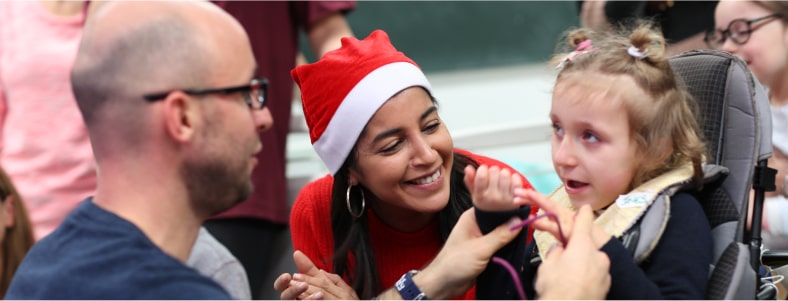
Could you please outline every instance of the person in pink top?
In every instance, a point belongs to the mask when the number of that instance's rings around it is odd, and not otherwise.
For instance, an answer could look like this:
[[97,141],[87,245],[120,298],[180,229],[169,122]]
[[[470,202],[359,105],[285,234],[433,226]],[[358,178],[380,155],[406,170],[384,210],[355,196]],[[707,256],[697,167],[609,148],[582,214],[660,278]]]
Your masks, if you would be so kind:
[[96,192],[96,169],[87,131],[70,86],[70,70],[74,62],[81,37],[87,1],[1,1],[0,6],[0,94],[0,162],[16,185],[29,210],[37,240],[55,229],[69,212],[88,196]]

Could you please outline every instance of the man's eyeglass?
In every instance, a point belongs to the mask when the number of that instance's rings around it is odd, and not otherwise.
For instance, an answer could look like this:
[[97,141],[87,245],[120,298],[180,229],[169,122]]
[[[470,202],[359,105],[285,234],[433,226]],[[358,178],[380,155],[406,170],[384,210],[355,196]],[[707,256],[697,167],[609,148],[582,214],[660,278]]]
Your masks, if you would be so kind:
[[732,20],[728,25],[727,29],[723,30],[711,29],[707,31],[704,40],[709,47],[713,49],[720,49],[725,42],[729,37],[735,44],[742,45],[746,43],[750,37],[751,33],[758,28],[753,28],[752,24],[762,21],[770,21],[783,16],[777,13],[766,16],[747,20],[742,18]]
[[[226,95],[241,92],[248,106],[254,110],[260,110],[264,108],[266,104],[267,97],[268,80],[262,77],[253,79],[248,85],[244,85],[231,87],[210,89],[187,89],[179,90],[186,94],[192,95],[222,94]],[[158,101],[166,98],[172,91],[169,92],[143,95],[143,98],[148,101]]]

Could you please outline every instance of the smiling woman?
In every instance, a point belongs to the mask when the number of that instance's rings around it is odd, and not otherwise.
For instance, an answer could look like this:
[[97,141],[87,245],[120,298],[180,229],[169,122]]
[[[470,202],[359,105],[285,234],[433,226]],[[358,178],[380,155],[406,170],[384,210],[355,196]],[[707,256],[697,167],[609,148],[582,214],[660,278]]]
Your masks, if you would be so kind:
[[[297,198],[291,212],[291,229],[294,249],[302,251],[321,269],[338,274],[353,287],[351,294],[363,298],[374,297],[410,271],[424,267],[439,251],[461,214],[472,206],[470,194],[463,183],[464,167],[482,164],[512,169],[499,161],[454,148],[452,139],[439,114],[430,83],[416,63],[392,46],[386,33],[378,30],[365,39],[342,38],[342,48],[326,54],[317,63],[297,67],[290,73],[301,88],[304,110],[313,146],[331,174],[306,185]],[[286,281],[277,281],[276,289],[284,293],[289,287]],[[475,289],[470,289],[460,298],[475,299]],[[524,188],[533,189],[523,177]],[[279,278],[287,280],[292,276],[284,274]]]

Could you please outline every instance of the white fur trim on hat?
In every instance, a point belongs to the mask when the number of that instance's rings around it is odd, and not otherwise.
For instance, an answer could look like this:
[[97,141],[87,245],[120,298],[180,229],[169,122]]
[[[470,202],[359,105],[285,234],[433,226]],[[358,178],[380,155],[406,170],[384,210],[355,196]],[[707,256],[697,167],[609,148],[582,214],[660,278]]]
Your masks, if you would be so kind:
[[371,72],[358,82],[342,101],[325,130],[318,140],[314,142],[313,147],[324,162],[332,175],[336,174],[346,159],[369,120],[384,103],[395,94],[409,87],[416,86],[422,86],[431,92],[431,87],[426,77],[418,67],[408,62],[397,62],[382,66]]

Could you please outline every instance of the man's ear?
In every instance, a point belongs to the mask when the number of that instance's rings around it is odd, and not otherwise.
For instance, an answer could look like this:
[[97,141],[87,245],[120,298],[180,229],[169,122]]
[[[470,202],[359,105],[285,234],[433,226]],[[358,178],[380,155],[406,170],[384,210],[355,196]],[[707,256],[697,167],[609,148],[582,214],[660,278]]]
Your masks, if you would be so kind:
[[195,104],[190,96],[180,91],[173,91],[163,100],[164,109],[163,116],[167,132],[175,141],[184,142],[191,140],[195,132],[195,128],[199,126],[201,121],[199,118],[199,107]]

